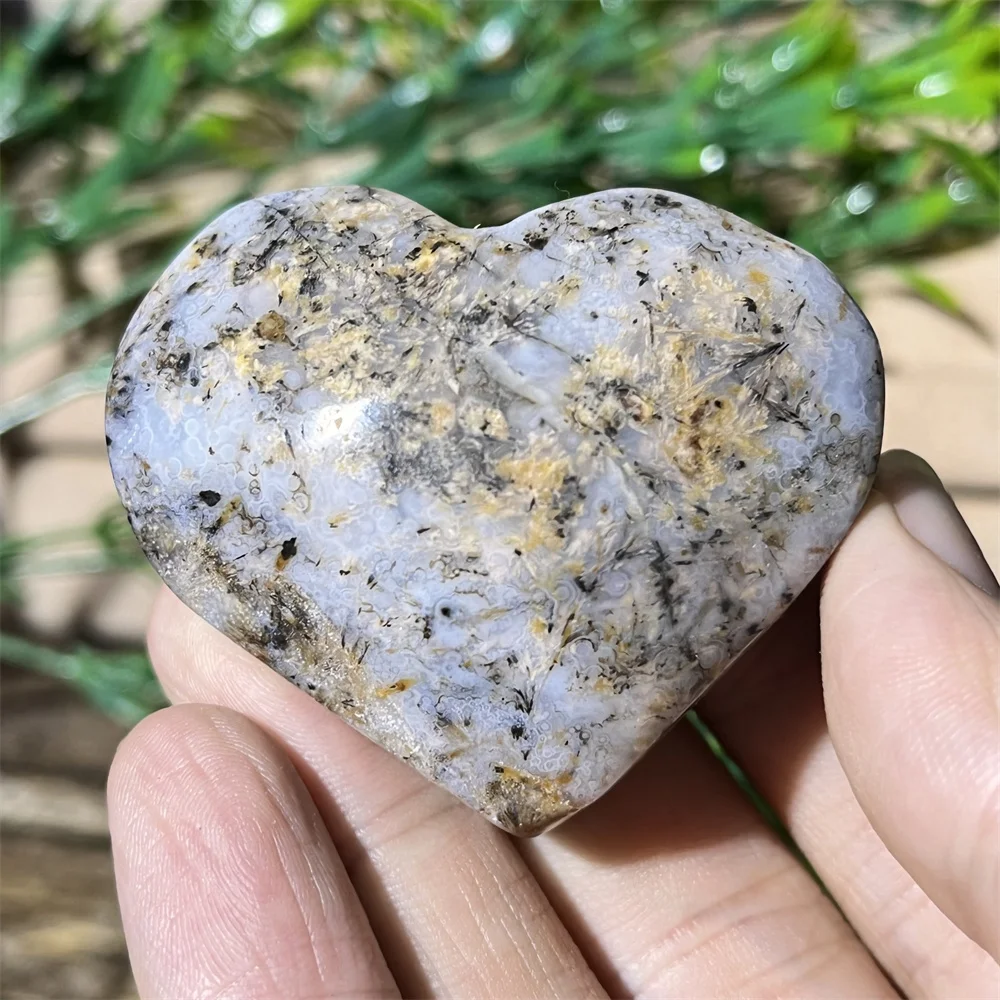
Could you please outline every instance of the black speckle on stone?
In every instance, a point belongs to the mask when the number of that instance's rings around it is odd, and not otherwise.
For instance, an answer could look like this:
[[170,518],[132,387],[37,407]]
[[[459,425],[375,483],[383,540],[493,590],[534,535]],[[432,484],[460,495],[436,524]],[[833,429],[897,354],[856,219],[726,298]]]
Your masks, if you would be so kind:
[[305,297],[311,297],[319,292],[320,288],[320,280],[318,274],[312,273],[306,275],[300,283],[299,290],[299,295]]
[[198,495],[202,502],[210,507],[214,507],[221,500],[221,495],[219,492],[212,490],[201,490]]
[[281,550],[281,558],[287,561],[294,557],[297,552],[296,537],[292,537],[283,542]]
[[519,723],[516,723],[511,726],[511,734],[515,740],[523,737],[525,730],[523,725]]
[[476,304],[464,317],[469,323],[480,324],[486,321],[490,314],[489,310],[483,304]]
[[654,205],[659,208],[666,208],[671,209],[681,207],[681,203],[668,197],[666,194],[656,194],[653,199]]

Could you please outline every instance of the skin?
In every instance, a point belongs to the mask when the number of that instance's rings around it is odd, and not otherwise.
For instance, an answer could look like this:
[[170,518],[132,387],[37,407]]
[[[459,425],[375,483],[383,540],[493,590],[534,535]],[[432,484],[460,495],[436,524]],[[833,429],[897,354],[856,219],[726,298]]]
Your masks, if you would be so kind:
[[702,701],[698,710],[773,809],[828,889],[827,897],[686,723],[675,728],[606,797],[550,833],[518,843],[371,743],[218,634],[164,591],[149,629],[154,665],[174,705],[146,719],[123,740],[110,774],[109,801],[118,889],[135,976],[144,998],[499,997],[989,997],[999,995],[1000,713],[998,706],[998,585],[953,503],[930,467],[907,452],[884,455],[874,493],[823,575]]

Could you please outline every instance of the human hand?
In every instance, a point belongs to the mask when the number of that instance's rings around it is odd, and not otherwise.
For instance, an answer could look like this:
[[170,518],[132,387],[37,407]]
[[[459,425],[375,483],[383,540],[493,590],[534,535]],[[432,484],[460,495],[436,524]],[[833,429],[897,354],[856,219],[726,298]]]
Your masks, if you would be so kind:
[[163,593],[148,638],[154,665],[174,705],[137,725],[120,746],[109,780],[110,817],[120,901],[135,977],[146,999],[406,996],[501,997],[679,996],[896,997],[962,997],[997,997],[1000,776],[998,708],[998,586],[966,527],[933,472],[912,455],[884,455],[875,493],[824,574],[698,705],[699,713],[773,808],[844,914],[829,900],[688,723],[679,724],[602,800],[543,837],[519,843],[368,741]]

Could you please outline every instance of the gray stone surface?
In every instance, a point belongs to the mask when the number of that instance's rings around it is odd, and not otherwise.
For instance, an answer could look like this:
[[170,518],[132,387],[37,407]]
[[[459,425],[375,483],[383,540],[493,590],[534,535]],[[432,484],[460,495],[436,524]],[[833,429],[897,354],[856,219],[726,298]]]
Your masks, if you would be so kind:
[[669,193],[631,188],[572,199],[491,230],[460,230],[397,195],[356,187],[276,194],[236,207],[203,232],[176,260],[140,307],[125,336],[109,389],[107,427],[114,478],[145,550],[170,587],[204,617],[368,735],[513,833],[536,834],[605,791],[805,586],[847,530],[870,485],[881,437],[883,382],[878,346],[867,320],[829,271],[808,254],[718,209]]

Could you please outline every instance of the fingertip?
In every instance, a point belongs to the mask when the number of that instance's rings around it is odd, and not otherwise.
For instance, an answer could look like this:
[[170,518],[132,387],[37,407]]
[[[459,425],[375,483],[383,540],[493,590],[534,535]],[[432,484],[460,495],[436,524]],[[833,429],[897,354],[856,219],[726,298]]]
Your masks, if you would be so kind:
[[142,721],[122,742],[112,766],[108,786],[110,824],[121,911],[136,980],[143,996],[234,996],[245,997],[392,994],[394,987],[356,896],[316,809],[290,761],[273,741],[245,716],[218,706],[188,704],[167,708]]
[[[152,795],[171,792],[171,779],[185,779],[184,769],[192,767],[201,770],[204,763],[224,766],[230,759],[235,762],[267,758],[268,767],[280,763],[279,750],[252,722],[238,712],[216,705],[188,703],[164,708],[144,718],[129,731],[119,745],[109,771],[108,794],[113,801],[141,796],[146,800]],[[213,774],[202,774],[210,779]]]
[[940,479],[927,461],[915,453],[905,449],[891,449],[880,456],[875,484],[885,490],[901,480],[906,478],[940,484]]
[[1000,587],[976,540],[944,484],[930,465],[916,454],[903,450],[892,450],[881,456],[875,487],[879,494],[890,502],[899,521],[910,535],[975,586],[994,597],[1000,594]]
[[861,806],[890,851],[945,912],[984,948],[994,946],[997,927],[995,887],[990,878],[997,872],[997,617],[995,605],[968,578],[975,578],[978,551],[938,479],[915,455],[891,453],[860,517],[832,559],[823,584],[821,607],[824,693],[831,736]]

